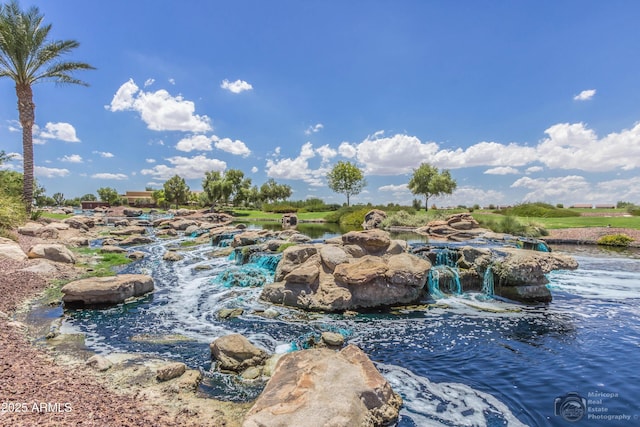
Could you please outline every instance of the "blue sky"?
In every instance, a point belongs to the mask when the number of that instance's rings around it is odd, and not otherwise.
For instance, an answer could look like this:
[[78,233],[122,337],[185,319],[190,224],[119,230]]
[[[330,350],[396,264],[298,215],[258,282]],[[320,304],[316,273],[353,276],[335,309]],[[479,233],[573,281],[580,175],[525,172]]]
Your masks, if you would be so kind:
[[[154,0],[89,2],[85,0],[21,1],[22,8],[36,4],[52,26],[53,39],[77,39],[82,46],[65,59],[86,61],[98,69],[76,74],[91,86],[34,85],[36,109],[35,152],[36,177],[50,195],[60,191],[69,199],[110,186],[120,191],[158,188],[175,173],[183,177],[193,190],[200,190],[205,171],[240,169],[259,186],[270,178],[293,187],[293,200],[317,197],[340,204],[346,199],[326,188],[325,175],[338,160],[349,160],[365,170],[368,186],[352,203],[410,203],[414,196],[405,188],[412,172],[422,161],[450,171],[459,186],[454,195],[431,200],[438,205],[508,204],[541,200],[555,204],[640,202],[640,33],[637,29],[640,2],[632,1],[337,1],[180,1]],[[17,154],[22,152],[13,81],[0,79],[0,149]],[[21,170],[20,156],[6,167]]]

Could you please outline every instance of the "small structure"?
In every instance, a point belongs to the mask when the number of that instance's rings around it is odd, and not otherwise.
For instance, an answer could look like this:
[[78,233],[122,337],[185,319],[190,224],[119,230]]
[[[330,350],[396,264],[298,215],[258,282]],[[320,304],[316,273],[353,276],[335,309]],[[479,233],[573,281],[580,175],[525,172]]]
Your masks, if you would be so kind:
[[283,229],[294,228],[297,226],[298,220],[297,215],[294,213],[287,213],[282,216],[281,222],[282,226]]
[[588,209],[592,209],[593,207],[593,205],[591,204],[574,204],[569,207],[571,208],[577,208]]
[[121,197],[127,205],[132,206],[147,207],[151,207],[155,206],[155,202],[153,198],[153,191],[127,191]]

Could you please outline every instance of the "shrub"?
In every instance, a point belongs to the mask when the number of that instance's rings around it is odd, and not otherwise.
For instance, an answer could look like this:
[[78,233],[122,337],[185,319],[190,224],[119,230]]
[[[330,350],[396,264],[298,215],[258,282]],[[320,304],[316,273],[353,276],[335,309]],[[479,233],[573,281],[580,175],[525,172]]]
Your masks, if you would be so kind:
[[277,252],[280,253],[282,252],[289,247],[294,246],[297,244],[292,242],[282,243],[277,249]]
[[26,216],[25,206],[19,198],[0,194],[0,229],[9,229],[14,228],[25,222]]
[[341,217],[339,222],[341,226],[349,227],[353,227],[357,228],[361,226],[365,219],[365,216],[371,209],[367,207],[353,211]]
[[615,246],[620,246],[625,247],[629,245],[633,240],[632,238],[624,234],[615,234],[611,235],[606,235],[601,237],[597,242],[598,245]]
[[383,228],[387,228],[395,226],[406,227],[419,227],[425,224],[425,218],[422,216],[416,216],[415,214],[411,214],[404,210],[400,210],[390,215],[382,221],[381,226]]
[[564,217],[575,217],[580,216],[580,213],[572,210],[556,207],[546,203],[538,202],[534,203],[529,203],[521,204],[508,208],[502,209],[496,212],[504,215],[524,217],[555,218]]

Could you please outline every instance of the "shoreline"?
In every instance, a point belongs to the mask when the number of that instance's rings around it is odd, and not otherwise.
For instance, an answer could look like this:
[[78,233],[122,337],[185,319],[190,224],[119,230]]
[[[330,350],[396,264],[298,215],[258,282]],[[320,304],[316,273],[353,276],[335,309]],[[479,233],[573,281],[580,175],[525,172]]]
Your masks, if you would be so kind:
[[[16,261],[3,260],[0,264],[0,291],[4,297],[0,301],[0,403],[14,403],[13,411],[0,412],[0,425],[24,426],[39,425],[50,425],[127,426],[159,425],[168,426],[201,426],[214,425],[239,426],[250,404],[237,404],[197,397],[195,392],[190,394],[201,403],[188,402],[187,394],[172,392],[170,382],[144,386],[133,384],[123,384],[113,372],[99,373],[83,363],[91,352],[84,348],[85,353],[73,355],[73,350],[55,349],[47,343],[37,343],[42,337],[33,337],[33,331],[19,321],[55,279],[72,279],[83,273],[84,269],[56,263],[54,270],[47,273],[37,273],[23,269],[39,264],[38,260]],[[607,234],[625,234],[633,238],[632,247],[640,247],[640,230],[602,227],[589,227],[553,230],[542,239],[549,243],[596,244],[598,238]],[[47,241],[20,235],[19,242],[25,251],[33,244]],[[122,356],[124,361],[133,371],[122,370],[124,377],[140,370],[141,365]],[[17,413],[15,403],[19,403],[24,410]],[[76,349],[84,347],[76,342],[70,345]]]

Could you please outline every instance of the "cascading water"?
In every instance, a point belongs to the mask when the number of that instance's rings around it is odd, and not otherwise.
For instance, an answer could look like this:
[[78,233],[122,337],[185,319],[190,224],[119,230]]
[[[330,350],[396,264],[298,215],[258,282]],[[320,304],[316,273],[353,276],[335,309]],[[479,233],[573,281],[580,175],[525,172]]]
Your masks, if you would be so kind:
[[428,280],[428,286],[430,295],[434,298],[444,298],[443,291],[447,292],[454,295],[460,295],[462,291],[457,264],[458,255],[456,251],[451,250],[447,248],[443,248],[436,252],[435,263],[429,271]]
[[487,298],[494,298],[494,276],[492,271],[491,266],[488,266],[483,276],[483,282],[481,291],[483,295]]

